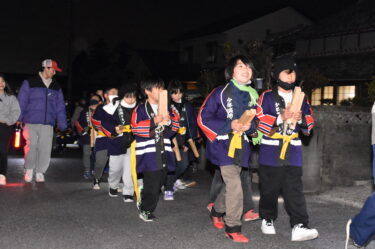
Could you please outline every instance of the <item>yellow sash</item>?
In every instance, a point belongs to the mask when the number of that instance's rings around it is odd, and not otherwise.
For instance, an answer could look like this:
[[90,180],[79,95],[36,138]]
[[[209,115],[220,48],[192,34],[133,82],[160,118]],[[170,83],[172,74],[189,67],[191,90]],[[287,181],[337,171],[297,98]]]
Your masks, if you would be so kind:
[[289,136],[287,135],[282,135],[278,133],[275,133],[275,134],[271,136],[271,138],[276,139],[282,139],[283,141],[283,145],[280,154],[280,159],[283,160],[285,159],[286,150],[287,150],[289,144],[292,139],[298,138],[298,133],[295,133]]
[[134,140],[131,145],[131,171],[134,188],[136,197],[137,202],[139,199],[140,201],[140,194],[138,190],[137,179],[136,162],[136,141]]
[[233,134],[233,136],[230,142],[230,144],[228,152],[228,156],[232,158],[234,158],[235,153],[235,149],[242,149],[242,144],[241,133],[238,133],[234,131]]
[[183,135],[186,133],[186,127],[180,127],[177,132],[178,134]]
[[127,133],[132,132],[131,127],[130,125],[124,125],[126,126],[122,126],[121,129],[122,132],[129,132]]
[[104,132],[100,131],[98,131],[98,135],[101,136],[106,136],[106,134]]

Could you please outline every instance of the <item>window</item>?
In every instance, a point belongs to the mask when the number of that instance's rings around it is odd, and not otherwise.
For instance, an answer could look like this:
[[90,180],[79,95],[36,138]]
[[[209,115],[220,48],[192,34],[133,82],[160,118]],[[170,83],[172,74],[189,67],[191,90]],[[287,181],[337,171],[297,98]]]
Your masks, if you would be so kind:
[[321,103],[321,88],[317,88],[312,91],[311,105],[313,106],[320,105]]
[[334,87],[332,86],[328,86],[324,87],[324,94],[323,99],[333,99],[334,97],[333,92],[334,94]]
[[343,100],[351,99],[355,97],[355,86],[353,85],[349,86],[339,86],[338,88],[337,103],[339,103]]
[[207,53],[206,62],[207,63],[216,63],[217,57],[218,43],[216,42],[210,42],[206,44]]
[[332,105],[336,103],[335,99],[334,98],[334,86],[327,86],[323,88],[323,92],[321,101],[320,101],[322,105]]

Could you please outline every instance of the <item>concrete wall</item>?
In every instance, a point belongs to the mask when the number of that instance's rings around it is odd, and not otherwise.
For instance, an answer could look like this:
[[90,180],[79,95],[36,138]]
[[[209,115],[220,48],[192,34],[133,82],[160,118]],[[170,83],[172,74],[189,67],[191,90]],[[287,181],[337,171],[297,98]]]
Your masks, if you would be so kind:
[[309,145],[303,147],[304,151],[304,183],[306,192],[322,192],[334,186],[352,186],[356,181],[365,180],[370,180],[372,176],[371,169],[372,152],[371,151],[371,117],[370,110],[363,111],[351,111],[347,108],[334,106],[313,107],[314,112],[315,124],[314,132],[312,136],[304,142]]

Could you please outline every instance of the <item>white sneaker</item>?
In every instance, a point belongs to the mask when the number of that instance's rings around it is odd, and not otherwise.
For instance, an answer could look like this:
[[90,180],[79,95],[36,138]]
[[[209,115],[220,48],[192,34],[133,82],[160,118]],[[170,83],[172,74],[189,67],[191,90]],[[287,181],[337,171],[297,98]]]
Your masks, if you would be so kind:
[[33,177],[33,169],[26,169],[25,171],[24,178],[25,182],[31,183],[30,182],[32,181]]
[[45,182],[45,178],[43,173],[38,173],[40,172],[36,173],[35,181],[38,182]]
[[348,245],[350,237],[350,226],[352,221],[353,220],[349,219],[346,226],[346,238],[345,249],[349,248],[348,247]]
[[[352,238],[351,240],[350,231],[350,226],[352,222],[352,221],[353,220],[349,219],[346,226],[346,236],[345,249],[352,248],[361,248],[361,246],[355,243],[355,242]],[[349,241],[351,242],[349,245]]]
[[174,187],[180,190],[186,189],[187,188],[183,182],[179,179],[178,178],[174,184]]
[[311,240],[317,238],[319,235],[317,229],[312,229],[305,225],[301,223],[296,225],[295,225],[292,230],[291,241],[302,241]]
[[6,185],[6,179],[5,175],[0,174],[0,185]]
[[269,220],[263,219],[262,222],[261,226],[261,230],[263,234],[276,234],[276,232],[273,224],[273,220]]
[[93,190],[100,190],[100,184],[99,186],[100,181],[98,179],[94,179],[93,188],[92,186]]
[[164,194],[164,200],[174,200],[174,198],[173,191],[165,191]]

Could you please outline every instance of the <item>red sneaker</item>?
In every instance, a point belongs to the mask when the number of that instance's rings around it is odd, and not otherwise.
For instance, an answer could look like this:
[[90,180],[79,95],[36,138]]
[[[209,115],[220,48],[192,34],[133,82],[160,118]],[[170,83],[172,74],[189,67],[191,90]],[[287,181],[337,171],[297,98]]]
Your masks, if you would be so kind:
[[254,210],[250,210],[243,215],[243,220],[246,221],[251,221],[258,220],[259,218],[259,213],[254,212]]
[[226,232],[225,234],[227,237],[235,242],[240,243],[248,243],[249,241],[249,239],[241,233],[236,232],[234,233],[228,233]]
[[224,222],[222,217],[216,217],[212,216],[212,219],[214,227],[218,229],[223,229],[225,226]]
[[208,211],[211,213],[212,208],[214,205],[214,203],[209,203],[207,206]]

